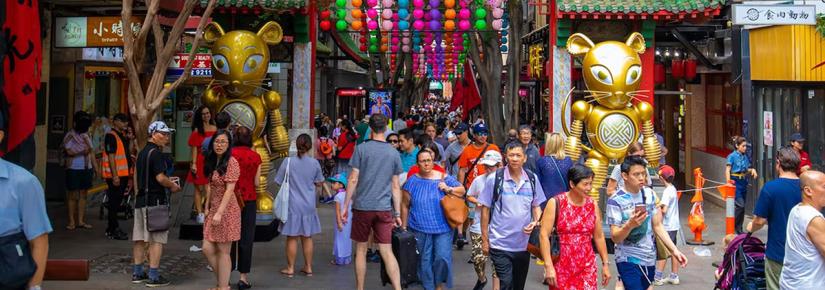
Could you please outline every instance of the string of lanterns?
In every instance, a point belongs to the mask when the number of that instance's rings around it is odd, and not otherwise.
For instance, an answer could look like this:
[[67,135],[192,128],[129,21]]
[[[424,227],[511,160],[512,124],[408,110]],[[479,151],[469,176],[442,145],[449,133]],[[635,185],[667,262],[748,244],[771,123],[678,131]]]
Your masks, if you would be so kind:
[[[398,67],[398,54],[409,54],[412,59],[413,75],[417,78],[428,78],[434,80],[452,80],[458,75],[462,75],[470,42],[465,33],[472,31],[490,31],[498,33],[501,52],[507,52],[507,31],[503,30],[509,27],[506,11],[503,7],[503,0],[335,0],[328,8],[320,12],[320,28],[324,31],[335,30],[345,33],[360,33],[360,51],[372,54],[385,54],[389,56],[390,71],[394,72]],[[488,13],[492,20],[488,23]]]

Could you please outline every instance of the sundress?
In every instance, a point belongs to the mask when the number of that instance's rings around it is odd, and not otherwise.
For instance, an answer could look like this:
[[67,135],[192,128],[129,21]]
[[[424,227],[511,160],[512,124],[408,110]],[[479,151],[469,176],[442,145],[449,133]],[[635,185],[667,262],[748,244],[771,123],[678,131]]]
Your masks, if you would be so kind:
[[240,213],[241,211],[235,196],[232,196],[228,203],[222,216],[220,224],[213,226],[212,219],[220,205],[226,190],[226,184],[232,182],[237,182],[240,174],[239,164],[235,158],[230,157],[225,174],[221,178],[216,169],[213,173],[209,185],[211,190],[209,207],[209,213],[206,217],[203,229],[203,236],[206,241],[221,243],[231,242],[240,240],[241,222]]
[[190,136],[187,143],[191,147],[195,147],[194,151],[197,150],[197,156],[195,162],[197,174],[193,175],[190,171],[187,177],[187,182],[190,182],[196,185],[205,185],[209,183],[209,181],[205,176],[203,171],[205,162],[205,156],[201,150],[201,147],[204,140],[213,136],[216,131],[207,131],[202,134],[197,131],[193,131]]
[[566,194],[561,194],[556,197],[558,202],[559,210],[556,224],[560,242],[560,259],[554,266],[557,276],[557,288],[550,287],[549,290],[558,289],[572,290],[577,289],[597,289],[597,269],[592,242],[596,219],[595,212],[595,205],[592,199],[587,197],[584,205],[579,207],[572,204],[568,201]]

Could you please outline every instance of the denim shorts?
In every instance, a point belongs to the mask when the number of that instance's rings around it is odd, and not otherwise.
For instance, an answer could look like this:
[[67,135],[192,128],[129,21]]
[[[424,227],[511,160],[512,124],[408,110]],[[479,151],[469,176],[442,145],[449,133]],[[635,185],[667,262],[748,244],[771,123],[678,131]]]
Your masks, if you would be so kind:
[[628,262],[619,262],[616,266],[619,274],[626,290],[646,290],[650,286],[654,279],[655,271],[655,266],[643,266]]

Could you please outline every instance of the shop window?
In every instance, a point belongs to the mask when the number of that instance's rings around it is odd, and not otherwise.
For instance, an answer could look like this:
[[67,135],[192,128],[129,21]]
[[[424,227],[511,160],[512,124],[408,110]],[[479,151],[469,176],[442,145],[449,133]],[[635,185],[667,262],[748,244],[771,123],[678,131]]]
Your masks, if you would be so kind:
[[706,115],[707,119],[706,126],[707,141],[706,148],[708,152],[721,156],[725,156],[730,153],[732,149],[729,145],[731,138],[742,134],[742,112],[741,93],[737,88],[730,83],[730,76],[727,74],[706,74]]

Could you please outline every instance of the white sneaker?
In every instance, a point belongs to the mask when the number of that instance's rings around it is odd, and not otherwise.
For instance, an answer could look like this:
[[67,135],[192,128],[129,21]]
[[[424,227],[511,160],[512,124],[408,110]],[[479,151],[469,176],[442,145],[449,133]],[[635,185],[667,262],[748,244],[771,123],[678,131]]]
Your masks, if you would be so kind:
[[657,286],[661,286],[670,281],[666,278],[660,278],[662,279],[658,279],[654,280],[653,285]]
[[668,283],[669,283],[673,285],[679,285],[680,283],[679,277],[677,276],[670,276],[672,277],[668,278]]
[[203,213],[199,213],[201,214],[198,214],[196,219],[198,223],[203,224],[205,219],[205,215]]

